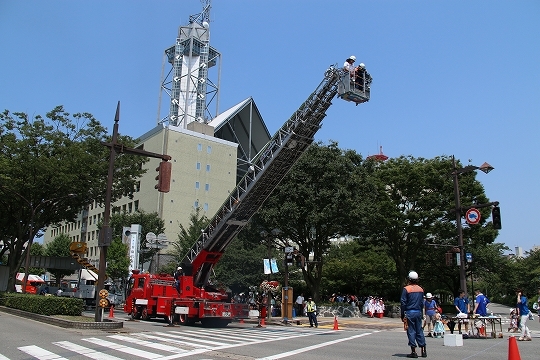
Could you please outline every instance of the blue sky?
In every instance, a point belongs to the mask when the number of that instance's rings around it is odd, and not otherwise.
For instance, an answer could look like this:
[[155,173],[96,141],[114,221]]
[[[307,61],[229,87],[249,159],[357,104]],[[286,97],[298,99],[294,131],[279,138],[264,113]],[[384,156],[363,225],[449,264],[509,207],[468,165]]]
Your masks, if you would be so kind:
[[[540,243],[539,215],[540,89],[540,1],[411,1],[233,0],[213,0],[211,14],[211,45],[222,53],[220,112],[249,97],[253,97],[271,133],[275,132],[319,84],[327,67],[332,64],[342,64],[350,54],[365,63],[373,78],[371,102],[359,106],[335,99],[316,138],[324,142],[335,139],[342,148],[353,149],[365,156],[377,153],[381,144],[387,156],[409,155],[427,158],[443,155],[454,155],[464,164],[481,165],[485,160],[496,168],[488,175],[477,173],[490,200],[500,202],[503,227],[497,240],[511,247],[522,246],[525,251]],[[111,130],[117,101],[121,101],[120,132],[135,137],[141,135],[156,124],[163,51],[174,44],[178,26],[187,24],[189,16],[202,11],[199,0],[27,1],[0,0],[0,108],[43,115],[57,105],[64,105],[68,112],[90,112]]]

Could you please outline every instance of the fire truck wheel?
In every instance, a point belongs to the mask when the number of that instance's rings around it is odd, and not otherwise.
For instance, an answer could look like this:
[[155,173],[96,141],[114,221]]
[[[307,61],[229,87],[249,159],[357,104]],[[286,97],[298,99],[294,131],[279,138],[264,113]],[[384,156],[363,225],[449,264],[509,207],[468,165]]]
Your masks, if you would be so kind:
[[179,323],[182,325],[193,325],[194,323],[193,319],[190,319],[187,314],[180,314],[179,317]]
[[142,320],[147,321],[151,318],[149,317],[147,307],[143,307],[142,311],[141,312],[141,316]]
[[134,308],[131,313],[131,317],[133,320],[137,320],[140,319],[141,316],[140,312],[138,312],[136,308]]

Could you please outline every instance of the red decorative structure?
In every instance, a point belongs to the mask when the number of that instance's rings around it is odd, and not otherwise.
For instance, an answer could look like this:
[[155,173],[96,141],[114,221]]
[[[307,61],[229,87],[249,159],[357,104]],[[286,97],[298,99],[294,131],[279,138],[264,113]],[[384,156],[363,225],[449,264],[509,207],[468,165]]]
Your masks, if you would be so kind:
[[382,146],[381,144],[379,154],[368,156],[367,159],[371,159],[381,161],[386,161],[388,158],[388,156],[384,155],[382,150]]

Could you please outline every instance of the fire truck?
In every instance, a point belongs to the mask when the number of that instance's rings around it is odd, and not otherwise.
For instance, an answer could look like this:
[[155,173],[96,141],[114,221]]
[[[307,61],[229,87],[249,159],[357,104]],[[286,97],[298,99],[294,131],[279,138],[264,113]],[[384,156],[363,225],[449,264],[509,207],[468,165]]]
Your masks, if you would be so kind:
[[216,213],[182,261],[183,275],[177,285],[172,275],[141,273],[134,269],[129,281],[124,309],[134,319],[157,317],[166,318],[170,323],[192,324],[200,321],[203,326],[222,327],[234,320],[247,318],[249,314],[248,304],[232,303],[225,291],[217,289],[208,282],[213,268],[219,260],[230,243],[239,233],[314,140],[314,135],[319,129],[333,98],[337,95],[341,99],[359,104],[369,101],[371,77],[363,67],[353,78],[350,73],[333,65],[325,71],[324,78],[315,90],[282,126],[253,160],[250,165],[249,170]]

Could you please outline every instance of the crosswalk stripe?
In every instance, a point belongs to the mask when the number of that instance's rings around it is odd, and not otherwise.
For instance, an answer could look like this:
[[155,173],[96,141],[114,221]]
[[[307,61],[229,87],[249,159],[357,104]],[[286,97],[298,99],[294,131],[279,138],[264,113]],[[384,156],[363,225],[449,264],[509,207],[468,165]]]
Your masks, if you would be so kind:
[[34,357],[40,360],[68,360],[66,359],[46,350],[34,345],[30,345],[30,346],[19,347],[18,349],[24,352],[29,355]]
[[0,355],[0,360],[10,360],[10,359],[1,354]]
[[112,355],[107,354],[79,345],[66,341],[61,341],[63,342],[58,342],[52,343],[59,346],[67,350],[72,351],[77,353],[88,357],[95,360],[123,360],[119,358]]
[[191,342],[174,339],[166,339],[163,337],[150,334],[146,334],[142,333],[144,334],[137,334],[138,337],[142,337],[155,340],[164,341],[175,344],[188,346],[198,348],[210,348],[210,346],[204,345],[198,345],[194,344]]
[[155,359],[163,357],[158,354],[153,353],[142,350],[140,350],[111,342],[103,339],[95,338],[84,338],[82,340],[101,346],[107,347],[111,349],[126,353],[148,359]]
[[[182,331],[182,334],[191,334],[197,337],[197,339],[205,338],[216,339],[216,337],[219,337],[219,334],[211,333],[207,333],[199,331],[193,331],[189,330],[187,331]],[[237,337],[233,339],[228,339],[228,341],[237,342],[237,343],[244,342],[244,340],[237,340]],[[218,344],[222,344],[220,343],[215,343]]]
[[138,339],[122,335],[112,335],[107,337],[127,342],[160,350],[176,353],[182,353],[187,351],[185,350],[164,344],[157,343]]
[[156,332],[157,335],[174,338],[177,339],[181,339],[200,343],[218,346],[223,344],[222,342],[218,342],[207,340],[196,338],[196,339],[191,337],[185,336],[169,333],[160,332]]

